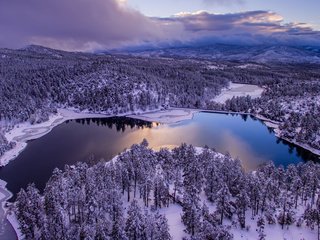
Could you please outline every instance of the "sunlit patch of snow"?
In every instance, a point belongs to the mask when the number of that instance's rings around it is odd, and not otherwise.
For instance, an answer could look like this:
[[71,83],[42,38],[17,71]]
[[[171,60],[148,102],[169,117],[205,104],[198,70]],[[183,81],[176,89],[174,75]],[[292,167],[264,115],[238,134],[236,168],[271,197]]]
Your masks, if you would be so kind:
[[147,121],[152,122],[167,123],[165,124],[180,122],[180,121],[192,119],[194,114],[195,113],[199,112],[198,110],[188,109],[181,109],[173,108],[175,109],[170,109],[152,112],[133,115],[128,115],[128,117]]
[[256,85],[244,84],[233,83],[231,82],[227,88],[222,90],[220,95],[219,95],[212,100],[218,103],[225,103],[227,100],[232,98],[233,97],[242,97],[249,96],[252,98],[256,98],[260,97],[264,89]]
[[214,70],[224,70],[225,69],[225,65],[209,65],[208,64],[207,69]]
[[263,67],[262,66],[257,64],[253,64],[249,63],[250,64],[245,64],[237,66],[236,67],[236,68],[243,69],[255,69]]

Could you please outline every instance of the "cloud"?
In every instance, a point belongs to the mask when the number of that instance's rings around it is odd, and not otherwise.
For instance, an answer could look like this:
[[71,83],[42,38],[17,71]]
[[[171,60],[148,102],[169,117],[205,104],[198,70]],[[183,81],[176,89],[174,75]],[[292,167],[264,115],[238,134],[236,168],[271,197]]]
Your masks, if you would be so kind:
[[236,5],[239,4],[244,4],[245,2],[245,0],[202,0],[204,3],[205,4],[209,6],[213,6],[217,5],[228,6],[236,4]]
[[319,46],[319,33],[306,24],[302,23],[284,23],[283,17],[273,12],[265,11],[256,11],[222,14],[215,14],[204,11],[200,11],[192,13],[184,12],[168,18],[152,18],[145,16],[137,11],[129,8],[126,0],[30,0],[26,1],[14,0],[1,0],[0,15],[0,47],[18,48],[28,44],[38,44],[59,49],[83,51],[117,48],[125,46],[139,46],[148,44],[154,46],[204,43],[232,43],[255,44],[273,43],[286,44],[311,44]]
[[302,23],[290,23],[284,24],[284,20],[282,16],[276,13],[267,11],[252,11],[236,13],[222,14],[215,14],[204,11],[200,11],[192,13],[186,12],[178,13],[174,17],[158,19],[168,25],[182,26],[183,29],[180,40],[193,43],[197,40],[204,43],[205,41],[214,43],[219,42],[225,43],[258,44],[268,44],[272,43],[277,44],[298,44],[303,45],[305,44],[320,45],[319,39],[320,35],[319,31],[314,31],[309,25]]
[[15,47],[30,43],[49,45],[60,48],[85,50],[95,46],[112,47],[120,43],[140,41],[142,39],[147,40],[151,38],[154,39],[160,36],[161,30],[157,24],[151,19],[132,9],[126,8],[126,2],[122,0],[32,0],[25,1],[15,0],[1,0],[0,15],[0,33],[1,31],[0,43],[2,46]]

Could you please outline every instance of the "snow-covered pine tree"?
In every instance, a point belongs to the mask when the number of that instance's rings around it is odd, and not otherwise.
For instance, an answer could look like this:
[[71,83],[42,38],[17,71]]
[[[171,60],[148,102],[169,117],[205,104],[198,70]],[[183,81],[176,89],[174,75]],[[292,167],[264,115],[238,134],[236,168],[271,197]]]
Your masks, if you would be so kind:
[[129,240],[138,240],[143,239],[146,233],[145,230],[145,219],[141,209],[138,204],[137,200],[134,199],[129,206],[127,214],[128,214],[125,227],[126,236],[127,236]]
[[259,216],[257,223],[257,224],[258,240],[265,240],[266,238],[265,229],[264,231],[265,227],[265,221],[263,217],[264,216]]

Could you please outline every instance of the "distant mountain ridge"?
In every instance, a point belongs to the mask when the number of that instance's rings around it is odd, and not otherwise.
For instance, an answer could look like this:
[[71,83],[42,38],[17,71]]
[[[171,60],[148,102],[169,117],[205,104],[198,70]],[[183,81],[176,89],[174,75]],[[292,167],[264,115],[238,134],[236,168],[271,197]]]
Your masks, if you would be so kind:
[[285,63],[313,63],[320,64],[320,47],[300,46],[294,46],[270,45],[271,46],[262,45],[252,46],[236,45],[214,44],[216,45],[198,46],[170,47],[164,48],[135,49],[131,49],[122,51],[133,55],[155,57],[172,57],[195,58],[218,61],[218,60],[229,61],[249,62],[266,63],[274,62]]

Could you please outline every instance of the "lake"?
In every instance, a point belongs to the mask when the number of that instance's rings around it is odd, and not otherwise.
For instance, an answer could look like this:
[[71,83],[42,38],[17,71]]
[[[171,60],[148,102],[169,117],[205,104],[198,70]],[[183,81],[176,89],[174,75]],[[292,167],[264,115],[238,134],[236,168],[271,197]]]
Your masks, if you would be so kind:
[[27,147],[16,159],[0,170],[0,178],[8,182],[7,187],[15,195],[21,188],[25,188],[28,183],[34,182],[41,191],[56,167],[63,169],[65,164],[74,164],[79,161],[84,161],[92,164],[102,159],[109,160],[116,155],[135,143],[140,143],[145,137],[148,141],[151,148],[158,149],[163,146],[171,148],[183,142],[201,147],[207,145],[222,153],[228,152],[235,158],[239,157],[245,170],[255,170],[259,165],[272,160],[277,166],[282,165],[286,166],[291,163],[295,164],[303,161],[319,159],[314,154],[301,148],[277,138],[272,131],[265,126],[261,121],[247,115],[237,115],[201,112],[194,115],[193,119],[171,124],[164,124],[152,123],[124,117],[117,117],[98,119],[85,119],[68,121],[56,127],[48,134],[38,139],[29,141]]

